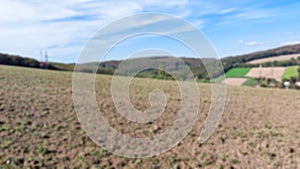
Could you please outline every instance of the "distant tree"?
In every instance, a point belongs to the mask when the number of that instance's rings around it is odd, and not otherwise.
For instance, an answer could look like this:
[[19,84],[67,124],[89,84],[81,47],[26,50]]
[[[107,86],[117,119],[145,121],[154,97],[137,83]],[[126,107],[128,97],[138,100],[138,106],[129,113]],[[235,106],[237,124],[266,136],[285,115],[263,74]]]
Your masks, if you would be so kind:
[[[105,68],[98,68],[97,73],[98,74],[104,74],[113,75],[114,74],[114,70],[113,69]],[[88,69],[85,69],[81,71],[85,72],[92,73],[92,71]]]
[[159,67],[158,74],[158,78],[161,79],[166,79],[165,68],[163,64],[160,64]]

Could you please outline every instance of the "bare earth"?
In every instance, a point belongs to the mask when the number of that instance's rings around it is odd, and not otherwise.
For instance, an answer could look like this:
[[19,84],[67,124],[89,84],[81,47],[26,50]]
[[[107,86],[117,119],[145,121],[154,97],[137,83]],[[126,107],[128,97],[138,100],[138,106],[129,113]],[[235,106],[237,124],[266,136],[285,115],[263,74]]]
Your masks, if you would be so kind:
[[293,58],[298,59],[296,58],[300,56],[300,54],[292,54],[290,55],[284,55],[273,57],[261,59],[258,59],[253,61],[247,62],[250,64],[256,64],[268,62],[277,61],[284,61],[289,60]]
[[233,85],[240,86],[246,81],[248,80],[245,78],[227,78],[222,82],[228,85]]
[[[184,140],[170,151],[151,158],[141,159],[136,159],[121,157],[108,152],[95,144],[85,133],[77,119],[72,99],[72,73],[21,68],[4,66],[0,66],[0,168],[150,168],[154,169],[159,168],[227,168],[288,168],[295,169],[300,168],[300,92],[295,90],[263,89],[235,86],[227,86],[227,100],[222,121],[213,136],[205,143],[200,145],[197,141],[205,118],[210,107],[210,84],[199,84],[199,91],[202,98],[197,121]],[[148,97],[148,92],[158,87],[166,93],[168,100],[167,108],[163,115],[153,123],[137,124],[128,121],[118,113],[113,104],[110,94],[110,83],[111,77],[99,75],[96,79],[96,88],[97,100],[99,107],[108,121],[117,131],[132,136],[142,137],[162,133],[168,126],[172,125],[177,116],[177,112],[180,107],[180,93],[177,84],[172,81],[154,81],[147,79],[135,79],[130,89],[130,98],[137,109],[144,110],[149,106]]]
[[259,78],[260,77],[271,78],[276,80],[280,82],[282,79],[282,75],[283,77],[286,68],[284,67],[275,67],[273,68],[269,67],[267,68],[252,68],[248,73],[246,76],[249,77]]

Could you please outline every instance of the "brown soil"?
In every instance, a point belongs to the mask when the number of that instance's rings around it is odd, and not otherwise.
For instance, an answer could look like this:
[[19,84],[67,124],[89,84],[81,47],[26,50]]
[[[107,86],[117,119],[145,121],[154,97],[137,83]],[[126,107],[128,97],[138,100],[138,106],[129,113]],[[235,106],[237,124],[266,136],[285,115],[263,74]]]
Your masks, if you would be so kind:
[[[210,84],[199,84],[199,89],[201,96],[201,103],[199,118],[193,128],[182,142],[171,150],[158,156],[144,159],[134,159],[116,156],[102,149],[93,142],[89,138],[82,129],[77,119],[72,100],[72,73],[48,71],[4,66],[0,66],[0,168],[7,168],[300,168],[300,95],[299,91],[272,89],[259,89],[243,87],[228,86],[227,99],[223,120],[209,141],[201,145],[197,141],[202,125],[210,106]],[[119,131],[132,136],[142,136],[154,135],[161,132],[176,119],[176,111],[180,102],[177,84],[171,81],[157,81],[153,83],[146,79],[136,79],[131,88],[131,99],[136,108],[143,110],[149,106],[146,98],[148,98],[147,92],[158,86],[167,93],[169,100],[167,110],[163,116],[152,124],[137,125],[126,121],[116,111],[109,95],[111,76],[97,76],[96,84],[97,100],[100,108],[111,124]]]
[[279,82],[281,82],[282,78],[282,77],[284,74],[286,68],[284,67],[275,67],[271,68],[271,67],[266,68],[262,67],[264,68],[252,68],[248,73],[246,76],[248,77],[252,77],[257,78],[262,77],[274,79],[278,81]]
[[247,78],[226,78],[223,83],[228,84],[226,85],[231,85],[240,86],[245,82],[247,81]]

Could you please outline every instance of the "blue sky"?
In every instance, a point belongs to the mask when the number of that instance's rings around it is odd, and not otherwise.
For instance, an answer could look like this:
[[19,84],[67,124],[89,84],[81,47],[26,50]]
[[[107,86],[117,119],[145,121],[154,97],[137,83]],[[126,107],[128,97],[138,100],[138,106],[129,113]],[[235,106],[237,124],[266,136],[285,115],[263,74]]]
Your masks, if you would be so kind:
[[[57,1],[51,0],[46,0],[42,1],[38,0],[1,0],[0,9],[0,52],[5,53],[18,54],[24,56],[40,59],[40,50],[47,50],[51,61],[70,63],[76,61],[82,49],[91,36],[106,25],[123,17],[146,12],[160,12],[173,15],[186,20],[194,25],[207,36],[216,49],[220,57],[242,54],[289,44],[300,43],[300,24],[299,20],[300,12],[300,2],[295,0],[266,0],[262,1],[254,0],[245,0],[241,1],[233,0],[224,1],[208,0],[178,0],[168,1],[150,0],[120,1],[114,0],[110,1],[90,0],[63,0]],[[121,59],[128,56],[129,52],[146,47],[149,48],[158,46],[177,56],[194,56],[191,52],[183,48],[177,43],[163,37],[144,37],[146,38],[130,39],[110,54],[110,58],[115,59]]]

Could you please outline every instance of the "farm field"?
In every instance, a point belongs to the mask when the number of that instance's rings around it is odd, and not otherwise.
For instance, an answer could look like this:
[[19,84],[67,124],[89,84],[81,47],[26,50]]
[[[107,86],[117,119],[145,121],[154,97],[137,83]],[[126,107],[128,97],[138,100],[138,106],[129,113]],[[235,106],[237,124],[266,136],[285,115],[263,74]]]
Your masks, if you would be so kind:
[[284,73],[283,78],[287,78],[288,79],[292,77],[298,77],[298,70],[297,72],[298,66],[290,66],[292,67],[287,67]]
[[[300,97],[299,91],[271,89],[258,89],[246,87],[227,86],[227,99],[222,121],[213,136],[206,143],[199,145],[197,141],[203,122],[210,107],[210,84],[199,84],[199,92],[201,96],[201,102],[197,121],[184,140],[178,145],[169,151],[158,156],[144,159],[134,159],[117,156],[106,151],[92,142],[82,129],[77,119],[72,100],[72,73],[5,66],[0,65],[0,168],[300,168],[300,105],[298,101]],[[137,109],[143,110],[149,107],[148,98],[148,92],[154,89],[159,88],[165,92],[168,99],[167,109],[161,117],[151,124],[136,124],[128,121],[118,113],[114,107],[110,93],[110,86],[111,76],[96,75],[96,92],[98,105],[109,123],[118,131],[136,137],[142,137],[161,133],[175,121],[180,104],[180,91],[176,82],[136,78],[132,82],[130,89],[130,99]]]
[[255,87],[257,85],[258,81],[257,79],[253,78],[248,78],[247,81],[246,80],[243,84],[243,86]]
[[246,76],[248,77],[257,78],[261,77],[270,78],[277,80],[279,82],[281,81],[286,69],[285,67],[264,67],[262,68],[253,68],[248,72]]
[[240,86],[244,84],[247,80],[247,78],[226,78],[224,81],[224,83],[228,85],[228,84],[231,85],[235,85]]
[[225,77],[228,78],[241,77],[245,77],[247,73],[252,69],[250,68],[234,68],[225,73]]
[[293,58],[297,59],[300,55],[300,54],[293,54],[289,55],[282,55],[274,57],[267,58],[254,60],[247,63],[252,64],[257,64],[269,62],[276,61],[285,61],[289,60]]
[[256,85],[257,81],[255,78],[259,78],[261,76],[267,78],[275,79],[276,81],[280,82],[285,78],[290,79],[288,78],[294,77],[298,77],[298,66],[292,66],[288,67],[276,67],[250,68],[234,68],[230,70],[225,74],[226,78],[226,82],[224,79],[224,83],[231,85],[235,85],[242,86],[240,85],[247,86],[252,86],[252,87]]

